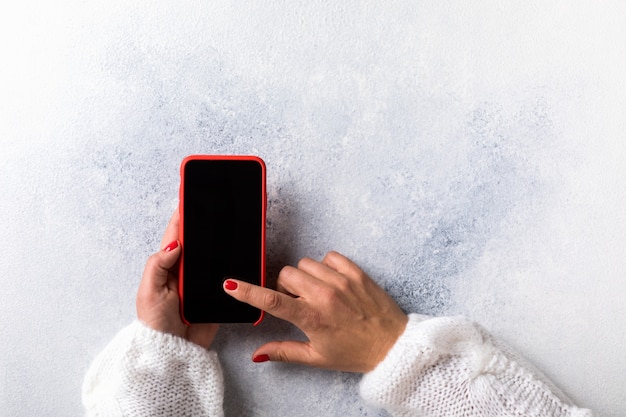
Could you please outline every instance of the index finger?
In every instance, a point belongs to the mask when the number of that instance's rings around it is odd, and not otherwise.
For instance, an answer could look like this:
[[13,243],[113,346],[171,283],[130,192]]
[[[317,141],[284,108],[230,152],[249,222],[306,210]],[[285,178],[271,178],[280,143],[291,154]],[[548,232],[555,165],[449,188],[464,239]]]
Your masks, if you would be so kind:
[[299,315],[302,310],[299,300],[290,296],[274,290],[255,285],[242,281],[231,279],[227,279],[224,284],[224,290],[235,299],[253,306],[262,310],[276,317],[290,322],[297,325]]

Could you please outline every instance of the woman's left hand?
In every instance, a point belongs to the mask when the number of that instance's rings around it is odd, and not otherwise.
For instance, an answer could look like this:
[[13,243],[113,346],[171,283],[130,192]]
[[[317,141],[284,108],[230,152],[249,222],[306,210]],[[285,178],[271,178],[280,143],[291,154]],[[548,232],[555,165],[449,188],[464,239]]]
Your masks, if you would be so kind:
[[176,209],[166,229],[161,245],[163,249],[149,257],[144,270],[141,283],[138,290],[136,301],[137,315],[140,320],[153,329],[184,338],[205,348],[209,348],[216,335],[218,328],[218,324],[198,324],[186,325],[181,318],[179,308],[178,283],[178,262],[181,252],[180,244],[178,240],[179,232],[179,213]]

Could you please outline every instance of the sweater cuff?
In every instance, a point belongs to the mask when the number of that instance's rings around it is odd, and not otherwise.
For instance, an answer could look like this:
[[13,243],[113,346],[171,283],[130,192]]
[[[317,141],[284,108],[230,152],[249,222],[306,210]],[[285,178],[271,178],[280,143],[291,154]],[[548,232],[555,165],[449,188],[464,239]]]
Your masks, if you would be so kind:
[[385,409],[395,416],[432,415],[451,415],[466,416],[468,410],[473,410],[472,415],[581,416],[592,416],[591,411],[576,408],[538,372],[534,370],[494,340],[482,327],[463,317],[449,317],[431,318],[411,314],[404,332],[382,362],[372,371],[364,375],[360,385],[360,392],[365,401],[376,407]]
[[360,385],[360,394],[366,402],[376,407],[389,409],[395,403],[394,399],[399,396],[409,396],[412,392],[411,386],[415,378],[415,363],[407,361],[407,357],[412,356],[418,358],[425,348],[420,342],[420,324],[430,317],[410,313],[404,332],[398,339],[385,358],[374,369],[363,376]]
[[179,359],[185,359],[191,361],[204,361],[208,360],[219,365],[217,353],[185,339],[171,334],[155,330],[150,327],[141,321],[138,320],[128,327],[135,329],[134,341],[139,346],[146,347],[146,352],[170,359],[178,360]]
[[396,412],[413,408],[414,395],[419,390],[420,376],[428,369],[435,365],[445,356],[462,354],[470,356],[471,367],[467,370],[472,373],[479,373],[486,365],[493,352],[483,333],[468,320],[462,317],[445,317],[433,318],[429,316],[410,314],[405,330],[385,358],[375,369],[364,375],[360,384],[360,394],[366,402],[374,406]]
[[85,378],[83,386],[83,402],[89,415],[120,415],[149,416],[169,414],[168,410],[186,410],[188,415],[218,416],[222,415],[223,388],[222,373],[216,353],[176,336],[156,331],[140,322],[136,321],[118,333],[105,349],[96,357]]

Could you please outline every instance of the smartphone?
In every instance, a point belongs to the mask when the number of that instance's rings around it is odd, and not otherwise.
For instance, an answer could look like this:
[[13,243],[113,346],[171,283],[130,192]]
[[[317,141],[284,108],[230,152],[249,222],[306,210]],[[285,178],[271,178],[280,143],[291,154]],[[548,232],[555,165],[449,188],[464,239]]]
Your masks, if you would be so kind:
[[230,277],[262,286],[265,286],[265,264],[266,168],[263,160],[255,156],[236,156],[192,155],[184,159],[181,165],[180,206],[180,223],[179,236],[182,246],[182,253],[179,268],[179,291],[182,320],[187,323],[260,323],[263,317],[261,310],[236,300],[223,291],[223,282]]

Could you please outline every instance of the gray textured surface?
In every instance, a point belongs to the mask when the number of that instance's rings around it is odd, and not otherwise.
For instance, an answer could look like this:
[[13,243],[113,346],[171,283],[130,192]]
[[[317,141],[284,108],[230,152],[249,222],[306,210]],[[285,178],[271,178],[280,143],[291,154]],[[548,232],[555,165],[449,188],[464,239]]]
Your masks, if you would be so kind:
[[[3,66],[0,70],[0,227],[2,231],[0,326],[0,416],[79,415],[81,379],[91,359],[134,315],[134,295],[146,257],[157,249],[164,226],[177,203],[178,165],[190,153],[258,154],[268,163],[268,258],[270,274],[305,255],[319,258],[332,248],[352,257],[393,295],[405,310],[435,314],[466,313],[520,350],[578,402],[610,416],[626,409],[623,344],[626,339],[625,274],[625,213],[626,49],[625,8],[617,1],[594,7],[581,2],[507,4],[499,2],[430,5],[411,1],[336,4],[301,2],[105,2],[85,4],[67,1],[50,5],[31,3],[0,7]],[[253,349],[267,339],[300,336],[288,325],[269,319],[257,330],[233,325],[221,328],[216,345],[223,360],[227,385],[226,407],[228,416],[384,416],[363,405],[357,394],[358,376],[272,364],[254,365],[248,360]]]

